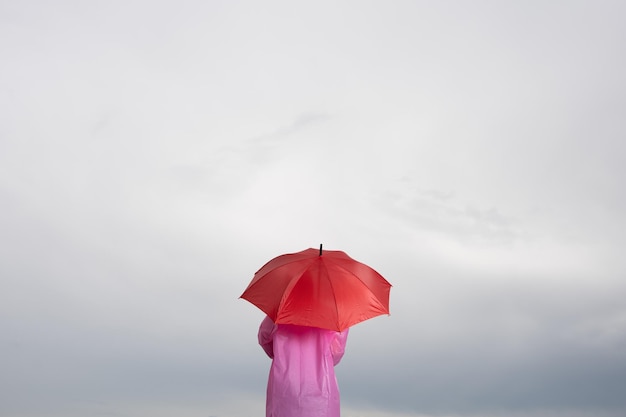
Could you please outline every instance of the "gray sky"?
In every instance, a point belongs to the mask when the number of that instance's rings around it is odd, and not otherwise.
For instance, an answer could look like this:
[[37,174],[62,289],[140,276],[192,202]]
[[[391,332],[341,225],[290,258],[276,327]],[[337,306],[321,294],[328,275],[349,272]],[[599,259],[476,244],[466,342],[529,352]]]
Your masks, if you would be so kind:
[[255,342],[262,313],[238,297],[259,267],[274,256],[319,245],[343,251],[375,268],[393,284],[390,314],[353,327],[344,360],[337,368],[344,417],[614,417],[626,415],[626,272],[625,115],[626,109],[625,4],[619,1],[441,2],[409,1],[274,2],[216,1],[0,1],[0,414],[4,417],[64,416],[245,417],[262,414],[269,361]]

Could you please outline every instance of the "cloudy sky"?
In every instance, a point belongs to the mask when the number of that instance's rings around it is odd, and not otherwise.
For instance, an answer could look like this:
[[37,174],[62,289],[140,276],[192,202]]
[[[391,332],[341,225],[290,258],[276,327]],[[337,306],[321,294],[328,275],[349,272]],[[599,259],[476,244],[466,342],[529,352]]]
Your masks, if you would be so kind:
[[379,271],[393,284],[390,316],[379,317],[352,328],[345,358],[337,368],[344,417],[617,417],[626,415],[626,186],[626,25],[626,3],[619,1],[161,1],[0,1],[0,416],[5,417],[247,417],[264,415],[265,384],[270,363],[255,341],[262,312],[238,297],[258,268],[274,256],[320,245],[345,252]]

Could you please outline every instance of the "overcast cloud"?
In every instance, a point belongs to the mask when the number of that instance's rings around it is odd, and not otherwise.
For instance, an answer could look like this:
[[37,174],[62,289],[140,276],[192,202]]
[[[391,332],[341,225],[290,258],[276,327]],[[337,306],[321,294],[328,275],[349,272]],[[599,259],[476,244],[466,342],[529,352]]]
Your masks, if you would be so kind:
[[353,327],[345,356],[337,369],[344,417],[617,417],[626,415],[626,186],[626,55],[625,3],[618,1],[332,1],[299,2],[289,1],[0,1],[0,416],[5,417],[64,416],[241,417],[262,416],[269,361],[255,342],[262,312],[238,297],[258,268],[275,255],[319,246],[343,251],[378,270],[392,283],[391,314]]

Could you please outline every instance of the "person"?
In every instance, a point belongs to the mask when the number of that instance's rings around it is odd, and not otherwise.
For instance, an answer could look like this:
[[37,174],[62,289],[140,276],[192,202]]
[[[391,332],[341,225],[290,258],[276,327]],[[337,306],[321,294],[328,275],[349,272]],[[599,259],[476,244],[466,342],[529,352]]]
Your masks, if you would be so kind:
[[311,327],[286,324],[276,324],[267,316],[260,325],[258,335],[259,343],[265,352],[272,360],[267,386],[266,417],[340,417],[340,396],[334,368],[340,361],[344,354],[349,329],[341,332]]

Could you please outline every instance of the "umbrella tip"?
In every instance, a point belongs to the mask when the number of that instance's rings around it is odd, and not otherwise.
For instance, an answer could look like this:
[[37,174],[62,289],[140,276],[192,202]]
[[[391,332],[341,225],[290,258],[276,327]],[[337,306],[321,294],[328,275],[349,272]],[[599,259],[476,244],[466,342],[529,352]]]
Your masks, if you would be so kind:
[[320,247],[319,256],[322,256],[322,244],[320,244]]

